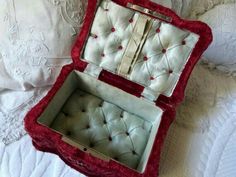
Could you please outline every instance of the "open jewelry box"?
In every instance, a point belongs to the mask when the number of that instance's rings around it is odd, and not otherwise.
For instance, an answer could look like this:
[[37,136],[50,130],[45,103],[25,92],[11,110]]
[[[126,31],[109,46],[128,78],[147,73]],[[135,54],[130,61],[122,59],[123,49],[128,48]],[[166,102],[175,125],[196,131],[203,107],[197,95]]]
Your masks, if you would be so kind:
[[212,36],[210,28],[203,23],[186,21],[180,18],[170,10],[148,0],[89,0],[83,27],[72,51],[73,64],[64,66],[56,82],[45,98],[40,101],[27,115],[25,121],[25,128],[31,136],[35,147],[40,150],[58,154],[68,165],[89,176],[149,176],[153,177],[158,175],[158,167],[161,149],[166,133],[175,116],[175,108],[182,100],[184,96],[184,91],[191,71],[203,52],[211,42]]

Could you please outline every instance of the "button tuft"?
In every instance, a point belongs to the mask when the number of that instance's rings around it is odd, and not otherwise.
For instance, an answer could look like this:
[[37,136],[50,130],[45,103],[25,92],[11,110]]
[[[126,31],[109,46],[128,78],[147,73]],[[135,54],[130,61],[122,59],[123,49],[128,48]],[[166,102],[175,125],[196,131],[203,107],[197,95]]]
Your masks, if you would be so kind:
[[102,101],[99,105],[99,107],[102,107],[103,106],[103,102]]
[[158,33],[160,33],[160,28],[157,28],[156,31]]
[[115,32],[116,30],[113,26],[111,29],[112,32]]
[[154,80],[155,78],[154,77],[150,77],[150,80]]
[[148,60],[148,57],[146,56],[144,56],[143,60],[146,61]]
[[94,143],[91,142],[89,145],[90,148],[93,148],[94,147]]
[[112,137],[110,135],[108,138],[109,141],[112,141]]
[[166,53],[166,49],[162,49],[162,53]]
[[120,45],[118,48],[120,50],[124,49],[122,48],[124,47]]

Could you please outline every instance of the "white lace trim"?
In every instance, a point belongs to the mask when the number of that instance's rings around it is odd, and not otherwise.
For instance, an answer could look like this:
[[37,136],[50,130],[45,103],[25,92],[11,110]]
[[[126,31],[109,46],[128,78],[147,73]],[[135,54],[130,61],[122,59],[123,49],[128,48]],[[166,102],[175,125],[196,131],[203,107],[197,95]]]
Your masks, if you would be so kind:
[[236,0],[171,0],[172,2],[172,8],[176,13],[185,18],[196,19],[200,16],[204,14],[206,12],[214,8],[219,5],[224,4],[235,3],[236,1]]
[[[191,13],[190,14],[190,18],[194,18],[196,19],[200,16],[219,5],[226,4],[235,3],[236,1],[236,0],[209,0],[205,1],[205,0],[202,2],[198,2],[199,6],[196,7],[196,4],[192,6],[193,8]],[[205,3],[205,6],[204,7],[200,7],[200,6]]]
[[[13,142],[19,139],[24,135],[26,134],[26,133],[24,129],[24,125],[23,121],[26,114],[35,104],[39,102],[40,99],[44,96],[45,96],[46,92],[49,88],[42,88],[40,89],[35,89],[33,95],[21,104],[15,108],[6,112],[6,110],[2,110],[0,107],[0,126],[1,124],[0,131],[0,139],[4,144],[8,144]],[[15,95],[16,96],[13,91],[12,97],[13,100]]]
[[203,59],[202,61],[201,59],[201,64],[207,67],[208,69],[213,70],[217,70],[223,74],[227,76],[231,76],[236,77],[236,63],[230,64],[228,65],[224,64],[225,65],[220,64],[216,64],[212,62],[211,62],[207,59]]

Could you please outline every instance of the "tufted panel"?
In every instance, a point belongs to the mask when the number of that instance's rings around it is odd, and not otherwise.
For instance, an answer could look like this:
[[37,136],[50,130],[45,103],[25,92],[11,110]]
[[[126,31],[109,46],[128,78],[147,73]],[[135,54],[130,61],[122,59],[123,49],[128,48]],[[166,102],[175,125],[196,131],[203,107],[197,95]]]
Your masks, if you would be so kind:
[[74,71],[67,78],[62,86],[46,109],[38,119],[38,123],[46,126],[60,134],[65,142],[74,146],[87,153],[102,159],[110,160],[111,159],[140,172],[143,172],[147,164],[149,155],[150,155],[154,140],[160,124],[163,113],[163,110],[150,102],[136,97],[101,81],[85,73]]
[[81,144],[87,148],[92,149],[101,153],[132,168],[136,169],[142,156],[147,143],[152,126],[150,122],[146,121],[141,118],[122,109],[115,105],[105,101],[97,97],[77,89],[73,93],[67,100],[67,101],[56,117],[52,125],[52,128],[60,132],[69,138]]
[[[155,19],[153,19],[136,11],[131,10],[120,6],[110,1],[103,1],[98,8],[94,21],[91,28],[90,34],[84,47],[83,60],[120,75],[140,84],[158,94],[171,95],[177,83],[181,73],[189,57],[199,38],[199,36],[186,30],[180,29],[168,23]],[[120,73],[119,71],[123,65],[129,69],[127,74]],[[127,59],[124,64],[124,59],[128,54],[130,56],[134,56],[133,61],[129,63]],[[134,40],[134,44],[130,45],[130,40]]]

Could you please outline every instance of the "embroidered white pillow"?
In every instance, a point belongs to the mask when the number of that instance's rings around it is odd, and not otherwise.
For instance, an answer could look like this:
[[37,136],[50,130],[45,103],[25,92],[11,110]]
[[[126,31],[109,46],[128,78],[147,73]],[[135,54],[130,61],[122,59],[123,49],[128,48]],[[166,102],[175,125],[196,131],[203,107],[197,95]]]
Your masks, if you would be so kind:
[[0,1],[0,70],[0,88],[5,88],[17,90],[25,90],[34,87],[40,87],[52,84],[54,81],[62,65],[71,62],[70,50],[81,24],[85,7],[85,1],[69,0],[38,0],[33,2],[30,0],[9,0],[7,1]]
[[15,141],[25,134],[23,123],[23,119],[25,115],[33,105],[37,103],[46,93],[48,89],[47,85],[51,85],[55,80],[60,70],[62,65],[71,62],[70,53],[71,47],[80,28],[87,0],[38,0],[34,1],[30,0],[0,0],[0,86],[0,142],[7,144]]

